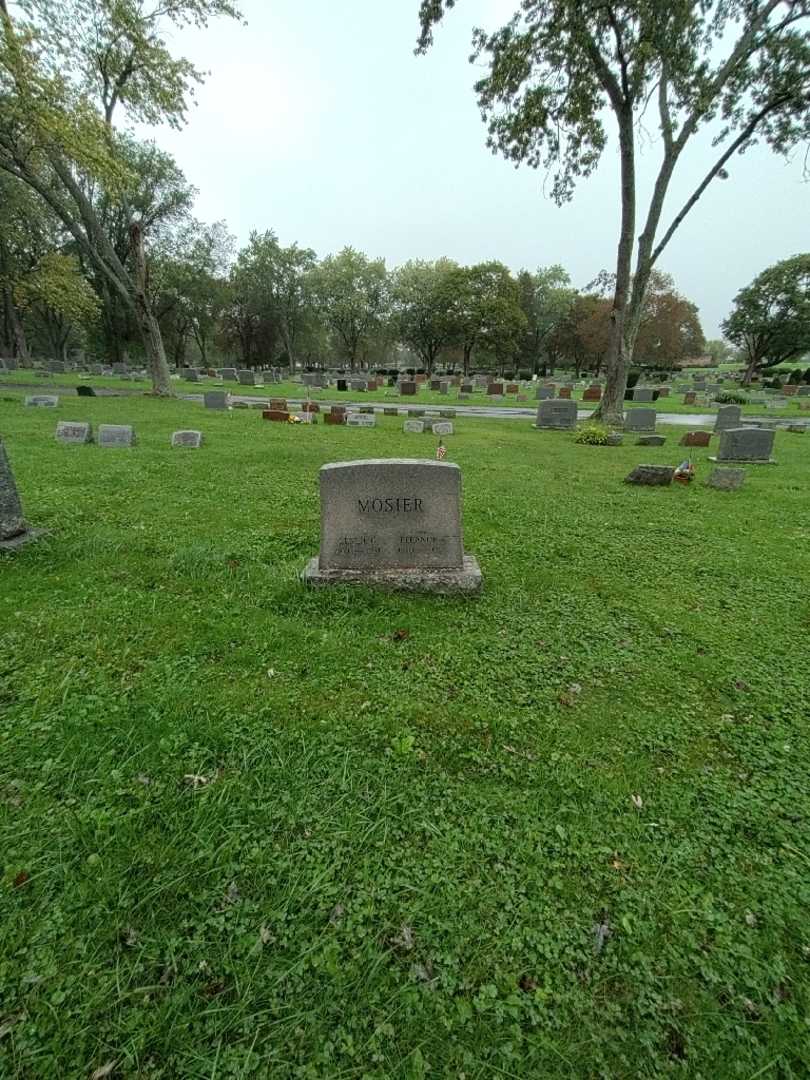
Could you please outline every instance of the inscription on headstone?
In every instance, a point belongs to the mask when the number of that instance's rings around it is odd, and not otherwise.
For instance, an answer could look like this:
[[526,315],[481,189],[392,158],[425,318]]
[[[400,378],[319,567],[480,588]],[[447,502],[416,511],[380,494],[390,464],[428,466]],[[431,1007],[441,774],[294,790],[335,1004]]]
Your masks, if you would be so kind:
[[59,397],[54,395],[30,395],[25,397],[24,402],[25,406],[42,407],[46,407],[50,408],[57,407],[59,403]]
[[128,425],[118,425],[100,424],[98,430],[98,445],[101,447],[132,447],[135,443],[136,439],[134,431],[132,427]]
[[92,442],[92,427],[90,423],[80,422],[58,421],[56,431],[56,439],[62,443],[71,444],[83,444]]
[[721,432],[719,449],[716,458],[709,458],[717,462],[736,461],[757,463],[773,463],[772,454],[775,436],[775,431],[763,428],[753,427],[749,428],[731,428]]
[[576,428],[577,416],[577,404],[574,400],[566,399],[547,399],[540,402],[537,412],[536,425],[537,429],[550,429],[569,430]]
[[203,441],[203,436],[202,432],[193,430],[181,430],[173,433],[171,439],[171,447],[201,448]]
[[656,409],[628,409],[624,415],[624,430],[630,432],[644,432],[648,431],[652,432],[655,430],[656,416]]

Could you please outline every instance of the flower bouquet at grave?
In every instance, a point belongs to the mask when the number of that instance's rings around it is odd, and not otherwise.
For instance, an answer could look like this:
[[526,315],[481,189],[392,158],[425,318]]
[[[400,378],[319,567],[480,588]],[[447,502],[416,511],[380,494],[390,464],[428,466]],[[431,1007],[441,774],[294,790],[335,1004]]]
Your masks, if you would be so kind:
[[298,424],[303,423],[302,419],[298,416],[293,414],[289,414],[287,420],[288,423],[293,424]]
[[687,459],[680,464],[676,469],[673,478],[676,481],[684,484],[688,484],[694,479],[695,473],[691,460]]

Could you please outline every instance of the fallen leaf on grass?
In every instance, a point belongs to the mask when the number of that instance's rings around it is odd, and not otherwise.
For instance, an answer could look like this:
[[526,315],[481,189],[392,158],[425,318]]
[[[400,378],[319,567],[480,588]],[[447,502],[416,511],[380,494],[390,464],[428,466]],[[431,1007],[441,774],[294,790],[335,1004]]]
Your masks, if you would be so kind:
[[530,976],[524,975],[519,982],[519,986],[522,991],[529,993],[537,989],[538,985],[537,980]]
[[410,973],[412,977],[415,981],[429,984],[435,981],[431,960],[427,960],[424,964],[417,962],[411,965]]
[[643,801],[641,796],[636,794],[631,795],[631,800],[634,806],[637,810],[641,810],[643,807]]
[[130,948],[134,947],[138,942],[138,934],[132,927],[126,927],[121,934],[121,941],[123,945]]
[[9,1016],[0,1023],[0,1039],[4,1038],[12,1029],[12,1028],[24,1018],[22,1011]]
[[410,637],[410,630],[402,628],[395,630],[391,636],[392,640],[396,642],[406,640]]
[[403,924],[398,933],[395,937],[390,938],[390,943],[396,947],[405,950],[409,950],[413,948],[414,942],[412,928],[407,924]]
[[27,871],[21,871],[14,879],[13,884],[15,888],[21,888],[30,880],[30,876]]
[[595,938],[594,951],[597,955],[601,953],[607,940],[612,934],[609,924],[605,918],[599,924],[595,924],[593,928]]
[[91,1075],[90,1080],[105,1080],[105,1078],[110,1076],[116,1066],[116,1061],[111,1061],[96,1069]]
[[259,940],[262,945],[267,945],[274,939],[270,930],[266,925],[261,925],[259,932]]
[[752,928],[757,926],[758,922],[756,915],[750,911],[746,911],[744,918],[747,925]]

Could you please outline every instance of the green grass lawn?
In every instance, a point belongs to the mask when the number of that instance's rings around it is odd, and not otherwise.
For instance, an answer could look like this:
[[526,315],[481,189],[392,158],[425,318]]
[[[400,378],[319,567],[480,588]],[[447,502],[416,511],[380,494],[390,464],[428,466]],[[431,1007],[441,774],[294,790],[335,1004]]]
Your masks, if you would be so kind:
[[[369,392],[348,391],[339,393],[334,387],[326,390],[310,388],[309,397],[316,401],[340,401],[409,406],[417,408],[426,406],[463,409],[469,405],[527,408],[536,409],[538,403],[531,388],[526,395],[527,401],[518,401],[516,395],[496,399],[478,391],[464,401],[459,401],[456,389],[445,395],[422,388],[416,396],[399,396],[392,387]],[[144,380],[131,380],[105,376],[78,377],[76,373],[40,375],[25,371],[0,374],[0,387],[23,384],[74,387],[80,384],[132,392],[147,391],[150,384]],[[209,380],[196,383],[176,379],[173,384],[179,394],[201,394],[207,389],[223,388],[236,395],[245,394],[259,398],[287,398],[292,401],[303,401],[308,391],[299,383],[288,382],[251,388],[234,383]],[[683,405],[683,394],[673,394],[653,404],[657,411],[676,414],[715,413],[716,406]],[[741,407],[743,415],[766,415],[773,418],[807,417],[807,412],[802,410],[798,398],[793,398],[784,409],[766,409],[764,405],[747,404]],[[583,409],[595,409],[595,403],[581,401],[582,391],[578,390],[573,395]],[[651,407],[647,404],[627,402],[626,407]],[[801,404],[810,404],[810,399],[804,398]]]
[[[690,487],[632,488],[620,481],[637,462],[678,463],[677,429],[663,448],[577,446],[569,433],[535,432],[529,422],[459,420],[447,456],[463,468],[466,546],[481,562],[486,588],[480,600],[378,594],[355,588],[304,592],[297,575],[319,544],[318,467],[329,460],[434,455],[435,437],[403,434],[401,420],[382,418],[376,430],[268,424],[254,411],[216,413],[189,402],[63,398],[57,410],[25,408],[8,390],[0,401],[0,426],[29,518],[51,536],[0,560],[0,1077],[85,1077],[109,1064],[113,1077],[467,1078],[807,1077],[810,1067],[810,850],[808,640],[810,633],[810,436],[777,433],[774,466],[753,467],[736,495],[706,488],[709,450],[691,450],[699,478]],[[52,437],[57,419],[134,423],[140,443],[131,451],[59,446]],[[172,430],[202,428],[208,443],[200,452],[168,448]]]

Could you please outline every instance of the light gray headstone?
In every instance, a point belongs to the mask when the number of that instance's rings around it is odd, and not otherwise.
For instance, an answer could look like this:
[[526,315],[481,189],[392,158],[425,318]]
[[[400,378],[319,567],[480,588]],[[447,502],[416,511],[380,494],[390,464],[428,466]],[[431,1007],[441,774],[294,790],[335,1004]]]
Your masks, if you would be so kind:
[[425,423],[420,420],[406,420],[403,425],[403,432],[408,433],[423,433],[425,429]]
[[549,400],[554,399],[555,392],[553,387],[539,386],[537,389],[535,397],[539,400]]
[[229,396],[227,391],[208,391],[203,394],[205,408],[210,409],[227,409]]
[[646,388],[638,388],[633,390],[633,400],[639,402],[644,402],[649,403],[653,401],[653,390]]
[[540,401],[537,412],[536,425],[538,429],[565,429],[570,430],[576,428],[577,416],[577,402],[571,399],[549,399]]
[[100,424],[98,430],[98,445],[101,447],[132,447],[136,441],[135,433],[131,425],[120,425]]
[[220,377],[225,381],[237,381],[237,373],[235,368],[224,368],[220,370]]
[[54,395],[30,395],[25,397],[24,402],[25,406],[42,407],[48,407],[50,408],[57,407],[59,403],[59,397]]
[[624,430],[630,432],[654,431],[655,427],[657,414],[655,409],[627,409],[624,415]]
[[203,441],[203,436],[202,432],[193,430],[182,430],[173,432],[171,439],[171,447],[201,448]]
[[750,427],[727,429],[721,432],[719,449],[716,458],[716,462],[731,461],[745,461],[767,463],[772,461],[771,455],[773,448],[775,436],[775,431],[762,428]]
[[738,405],[728,405],[719,407],[717,414],[714,428],[714,432],[718,433],[731,428],[739,428],[741,421],[741,407]]
[[238,370],[238,380],[241,385],[255,386],[256,380],[254,370],[249,369]]
[[346,426],[353,426],[376,427],[376,416],[374,415],[356,412],[346,414]]
[[56,439],[62,443],[71,444],[82,444],[92,442],[92,424],[85,422],[58,421],[56,431]]
[[432,434],[440,436],[452,435],[454,432],[454,426],[452,421],[440,421],[432,423]]

